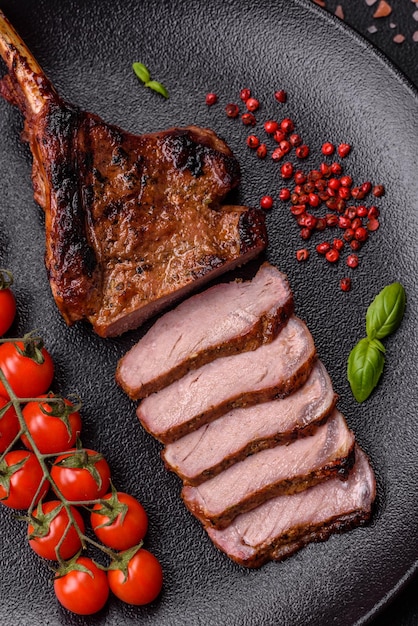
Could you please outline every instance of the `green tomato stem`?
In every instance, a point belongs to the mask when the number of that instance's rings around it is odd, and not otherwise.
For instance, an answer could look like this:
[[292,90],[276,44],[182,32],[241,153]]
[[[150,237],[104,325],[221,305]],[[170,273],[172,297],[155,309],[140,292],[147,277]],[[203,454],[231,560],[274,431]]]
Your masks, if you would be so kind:
[[[101,499],[97,499],[86,501],[73,501],[67,500],[58,487],[51,475],[48,467],[47,460],[65,454],[72,454],[71,449],[56,453],[41,453],[36,444],[25,422],[22,411],[22,405],[30,401],[54,401],[54,399],[42,398],[20,398],[15,395],[3,372],[0,367],[0,379],[6,390],[9,395],[10,401],[17,415],[20,427],[19,432],[9,446],[0,456],[0,461],[2,461],[7,453],[15,445],[22,435],[25,435],[42,469],[43,474],[43,478],[33,499],[28,509],[28,517],[32,516],[37,503],[37,499],[46,479],[49,482],[55,495],[62,504],[68,515],[69,521],[61,539],[57,546],[56,551],[59,563],[63,562],[59,555],[59,548],[73,525],[80,539],[81,544],[84,550],[88,543],[102,552],[112,560],[117,559],[117,553],[83,533],[76,520],[72,512],[71,506],[82,506],[87,508],[103,502]],[[22,339],[17,339],[14,341],[19,341]],[[79,451],[83,451],[82,447]]]

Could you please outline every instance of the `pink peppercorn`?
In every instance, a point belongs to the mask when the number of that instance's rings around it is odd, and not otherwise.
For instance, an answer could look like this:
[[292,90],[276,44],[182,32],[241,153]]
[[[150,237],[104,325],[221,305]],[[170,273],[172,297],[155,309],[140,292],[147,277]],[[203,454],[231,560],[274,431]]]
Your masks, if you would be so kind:
[[335,150],[335,146],[330,142],[325,142],[322,146],[321,150],[324,155],[327,156],[331,155],[333,154]]
[[234,103],[228,103],[225,108],[226,115],[230,118],[234,118],[238,117],[239,113],[239,106]]
[[256,153],[258,158],[263,159],[266,157],[267,153],[267,147],[265,143],[261,143],[257,149]]
[[339,145],[337,149],[338,154],[341,158],[345,158],[350,153],[351,149],[351,148],[350,144],[346,143],[343,143]]
[[211,93],[207,93],[206,96],[205,101],[208,106],[212,106],[213,105],[217,102],[218,98],[216,93],[210,92]]
[[281,89],[282,90],[277,90],[274,94],[275,99],[280,103],[285,103],[287,100],[287,94],[285,90]]
[[259,102],[256,98],[250,97],[245,102],[246,107],[248,110],[248,111],[252,112],[256,111],[259,107]]
[[272,208],[273,204],[273,200],[272,196],[268,195],[264,195],[260,200],[260,205],[263,209],[268,210]]

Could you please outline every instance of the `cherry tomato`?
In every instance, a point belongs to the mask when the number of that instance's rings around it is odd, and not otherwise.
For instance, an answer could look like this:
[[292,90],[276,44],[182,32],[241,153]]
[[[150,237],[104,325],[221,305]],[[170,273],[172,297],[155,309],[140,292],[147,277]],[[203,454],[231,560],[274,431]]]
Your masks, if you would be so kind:
[[88,501],[98,499],[105,495],[109,488],[111,472],[108,464],[101,454],[89,449],[78,450],[74,449],[71,453],[62,455],[57,458],[52,466],[50,474],[57,487],[63,496],[70,502],[81,501]]
[[[95,563],[88,557],[81,556],[69,565],[69,570],[64,573],[58,572],[54,581],[54,592],[59,602],[66,608],[74,613],[82,615],[89,615],[98,612],[105,605],[109,595],[109,586],[106,574],[103,570],[99,569]],[[82,571],[86,569],[89,571]]]
[[[6,411],[0,419],[0,453],[5,451],[19,433],[20,425],[17,415],[13,407],[11,406]],[[0,415],[2,409],[8,404],[9,400],[6,398],[0,396]]]
[[5,505],[12,508],[21,509],[28,509],[32,503],[38,502],[47,492],[49,488],[49,482],[44,479],[43,471],[34,453],[26,450],[13,450],[6,454],[0,463],[0,501]]
[[98,503],[94,505],[90,519],[93,530],[100,541],[105,545],[114,549],[122,551],[132,547],[140,543],[146,534],[148,527],[148,518],[145,510],[138,500],[128,494],[121,492],[106,494],[103,499],[107,502],[108,506]]
[[129,561],[127,568],[127,577],[122,569],[109,569],[107,574],[110,588],[115,595],[121,600],[129,604],[138,605],[143,605],[152,602],[159,594],[162,588],[163,580],[163,575],[160,563],[156,557],[147,550],[140,548]]
[[[70,413],[73,404],[64,398],[64,405],[61,403],[36,402],[38,401],[29,402],[23,409],[22,413],[27,427],[39,451],[44,454],[48,454],[61,453],[70,449],[74,446],[77,436],[81,432],[82,422],[80,414],[77,410]],[[32,446],[25,434],[21,438],[24,444],[28,449],[32,449]],[[55,398],[54,394],[45,394],[39,397],[46,398]],[[57,401],[61,400],[57,397]]]
[[[16,346],[13,342],[6,342],[0,345],[0,368],[17,397],[36,397],[48,390],[53,379],[54,371],[53,361],[46,349],[42,347],[40,351],[42,362],[38,363],[33,359],[24,355],[24,346],[23,342],[16,342]],[[8,397],[8,394],[0,380],[0,395]]]
[[16,301],[13,292],[9,288],[0,289],[0,336],[2,336],[8,331],[12,324],[14,320],[16,313]]
[[[59,544],[59,555],[61,559],[66,560],[74,556],[82,547],[81,540],[73,523],[66,532],[70,519],[67,511],[59,500],[52,500],[41,504],[33,513],[32,517],[37,519],[28,525],[28,532],[29,544],[34,551],[40,556],[46,559],[53,560],[58,560],[56,551]],[[80,513],[75,507],[71,506],[70,510],[81,532],[84,533],[85,529],[85,525],[82,517]],[[64,533],[66,533],[63,540]]]

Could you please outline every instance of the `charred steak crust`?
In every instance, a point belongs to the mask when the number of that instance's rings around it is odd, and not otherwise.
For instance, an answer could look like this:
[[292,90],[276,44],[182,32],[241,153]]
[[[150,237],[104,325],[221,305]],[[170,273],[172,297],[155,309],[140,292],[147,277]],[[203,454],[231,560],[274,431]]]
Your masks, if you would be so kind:
[[212,130],[195,127],[179,128],[138,136],[106,123],[96,115],[82,111],[61,99],[5,16],[0,11],[0,51],[9,73],[2,81],[1,94],[20,108],[25,118],[24,139],[29,142],[33,158],[32,178],[35,198],[45,211],[46,239],[46,267],[54,298],[67,324],[86,318],[100,336],[115,336],[139,326],[146,320],[208,281],[250,260],[265,249],[267,242],[264,211],[223,204],[227,195],[238,184],[240,177],[239,165],[228,146]]

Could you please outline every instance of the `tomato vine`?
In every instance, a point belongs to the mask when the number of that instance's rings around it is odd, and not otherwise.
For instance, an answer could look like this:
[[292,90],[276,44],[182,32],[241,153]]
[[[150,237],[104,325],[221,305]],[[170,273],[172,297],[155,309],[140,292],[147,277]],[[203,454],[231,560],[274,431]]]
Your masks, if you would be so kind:
[[[95,613],[105,605],[111,590],[117,598],[132,604],[144,604],[156,599],[162,589],[163,577],[161,565],[156,557],[143,548],[143,542],[148,526],[147,514],[140,503],[132,496],[117,491],[111,481],[110,467],[101,453],[83,447],[80,436],[81,426],[80,401],[62,397],[49,391],[54,372],[53,361],[41,338],[33,332],[21,338],[0,338],[0,503],[19,510],[27,510],[19,518],[28,524],[28,544],[39,556],[55,562],[54,591],[59,602],[70,611],[81,614]],[[89,547],[102,554],[104,563],[98,563],[85,554]],[[87,532],[82,511],[89,513],[92,533]],[[142,589],[142,593],[135,595],[130,591],[132,587]]]

